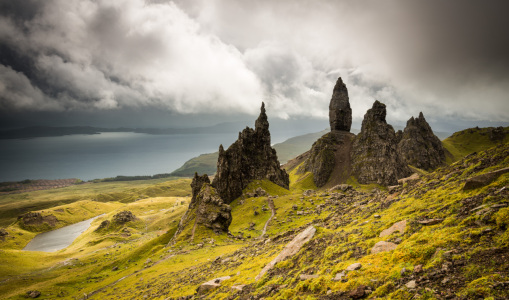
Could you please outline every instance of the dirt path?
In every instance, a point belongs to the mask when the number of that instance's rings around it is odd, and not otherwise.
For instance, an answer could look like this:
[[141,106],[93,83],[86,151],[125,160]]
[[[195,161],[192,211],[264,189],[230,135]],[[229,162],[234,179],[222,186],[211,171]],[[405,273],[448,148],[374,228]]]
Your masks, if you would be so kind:
[[269,197],[267,200],[272,213],[270,217],[267,221],[264,226],[263,231],[261,235],[262,238],[266,233],[267,228],[270,222],[273,218],[274,217],[276,212],[275,209],[274,203],[272,199],[272,198]]

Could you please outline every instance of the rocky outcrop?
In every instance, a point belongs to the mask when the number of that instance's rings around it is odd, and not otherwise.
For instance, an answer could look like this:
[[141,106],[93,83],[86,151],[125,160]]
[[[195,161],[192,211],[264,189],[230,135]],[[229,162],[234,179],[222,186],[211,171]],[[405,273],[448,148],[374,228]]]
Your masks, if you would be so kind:
[[238,140],[231,145],[227,150],[224,150],[222,145],[220,146],[217,167],[217,172],[212,184],[216,189],[221,198],[228,204],[241,195],[243,190],[251,181],[256,180],[267,179],[276,184],[287,189],[289,188],[289,176],[280,166],[275,150],[271,146],[270,139],[269,125],[264,105],[262,102],[261,112],[255,123],[255,129],[247,128],[240,133]]
[[37,230],[38,226],[43,225],[44,223],[50,226],[50,227],[54,227],[59,222],[57,218],[55,216],[50,214],[51,215],[42,216],[42,214],[38,212],[30,212],[25,214],[17,217],[20,222],[20,227],[25,229],[27,230],[32,229]]
[[352,152],[351,156],[352,162],[352,173],[360,183],[365,184],[374,183],[386,186],[397,184],[397,180],[410,175],[411,171],[398,154],[397,149],[397,141],[395,132],[392,126],[386,123],[386,105],[376,100],[371,109],[368,110],[364,117],[362,124],[361,131],[354,140],[352,147]]
[[204,183],[196,198],[196,224],[203,225],[217,233],[223,232],[227,232],[232,220],[231,213],[231,209],[229,205],[224,203],[215,190],[210,184]]
[[340,131],[345,131],[349,132],[351,128],[352,118],[352,110],[349,102],[348,91],[345,84],[343,82],[341,77],[339,77],[335,85],[329,107],[329,120],[331,131],[339,130]]
[[194,207],[195,201],[196,203],[196,198],[198,195],[204,184],[210,184],[210,180],[207,174],[205,174],[201,176],[200,177],[196,171],[195,174],[191,184],[192,192],[192,198],[189,207]]
[[402,133],[398,145],[398,153],[405,163],[418,168],[430,171],[445,163],[445,151],[439,138],[434,133],[421,112],[418,118],[413,117],[408,120],[406,127]]
[[136,219],[136,217],[132,212],[128,211],[121,211],[113,216],[113,222],[119,224],[124,224],[131,221],[135,221]]
[[196,172],[191,184],[192,190],[192,199],[186,212],[180,221],[176,231],[172,239],[170,240],[169,245],[175,243],[177,238],[184,230],[192,225],[193,226],[190,232],[190,240],[192,241],[198,226],[204,226],[207,228],[212,229],[215,233],[228,232],[228,228],[232,221],[231,211],[231,207],[225,203],[219,196],[216,190],[211,185],[207,174],[199,176]]
[[300,169],[298,173],[313,172],[313,181],[317,187],[324,187],[333,177],[334,181],[329,185],[335,185],[346,181],[350,175],[350,153],[352,145],[352,142],[355,136],[349,132],[341,131],[333,131],[326,134],[316,141],[309,152],[309,156]]

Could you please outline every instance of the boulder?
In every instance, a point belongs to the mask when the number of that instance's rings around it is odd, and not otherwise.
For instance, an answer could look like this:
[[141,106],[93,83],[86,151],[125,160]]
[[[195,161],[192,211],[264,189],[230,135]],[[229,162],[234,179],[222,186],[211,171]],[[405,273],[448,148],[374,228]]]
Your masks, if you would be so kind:
[[261,112],[255,123],[255,129],[247,128],[240,133],[237,141],[235,142],[226,150],[220,144],[217,168],[217,172],[212,183],[212,185],[226,204],[228,204],[238,197],[242,195],[242,191],[248,184],[254,180],[266,179],[284,188],[289,189],[289,175],[280,166],[275,149],[271,147],[271,141],[268,122],[264,105],[262,102]]
[[407,220],[402,220],[402,221],[395,223],[389,228],[384,230],[380,233],[379,237],[384,237],[389,235],[397,231],[398,231],[402,234],[405,233],[407,222]]
[[435,225],[440,223],[445,219],[423,219],[425,220],[420,220],[416,222],[422,225],[429,225],[427,226]]
[[273,268],[278,262],[282,261],[287,258],[296,254],[306,242],[308,242],[314,235],[316,231],[315,227],[311,225],[304,230],[300,233],[290,242],[289,242],[276,258],[273,259],[270,263],[266,265],[256,277],[255,280],[257,281],[262,278],[265,273]]
[[389,242],[381,241],[377,243],[376,243],[371,250],[371,254],[374,254],[382,252],[391,251],[397,248],[397,244],[396,244]]
[[38,298],[41,294],[41,292],[37,290],[34,290],[26,292],[26,297],[29,298]]
[[352,173],[357,179],[359,183],[366,184],[374,183],[386,186],[397,184],[397,180],[410,175],[411,171],[399,155],[397,151],[397,140],[393,127],[386,122],[386,105],[376,100],[371,109],[365,114],[360,133],[358,134],[353,143],[351,156],[352,164]]
[[411,117],[407,122],[407,124],[401,136],[397,149],[398,153],[405,163],[424,170],[430,171],[445,163],[446,158],[444,149],[440,140],[433,132],[431,128],[425,119],[423,113],[421,112],[418,118]]
[[490,172],[473,177],[467,179],[463,187],[463,190],[469,190],[479,188],[487,185],[494,181],[501,175],[505,173],[509,172],[509,167]]
[[359,263],[355,263],[350,265],[346,268],[346,271],[350,271],[357,270],[361,269],[362,265]]
[[196,198],[197,205],[196,212],[196,223],[212,229],[215,233],[228,232],[228,228],[232,221],[231,212],[231,207],[227,204],[224,203],[215,190],[209,183],[205,183]]
[[339,77],[335,85],[329,107],[329,120],[331,131],[339,130],[340,131],[345,131],[349,132],[351,128],[352,118],[352,110],[350,106],[348,92],[346,86],[343,82],[341,77]]
[[225,277],[221,277],[214,279],[213,279],[200,285],[197,289],[197,294],[200,295],[201,295],[219,287],[220,287],[222,282],[231,278],[231,276],[223,276]]
[[353,290],[348,293],[348,296],[353,299],[359,299],[364,297],[365,295],[366,286],[363,285],[359,285],[356,289]]

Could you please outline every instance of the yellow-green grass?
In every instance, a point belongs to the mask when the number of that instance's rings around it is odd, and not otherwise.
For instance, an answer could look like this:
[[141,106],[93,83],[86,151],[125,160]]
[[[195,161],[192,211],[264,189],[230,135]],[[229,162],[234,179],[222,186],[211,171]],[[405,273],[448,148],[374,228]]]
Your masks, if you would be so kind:
[[132,202],[138,199],[143,198],[162,196],[190,196],[190,179],[180,179],[167,181],[169,179],[157,179],[153,180],[142,180],[136,181],[114,182],[88,183],[62,188],[17,194],[0,195],[0,226],[4,227],[14,222],[18,216],[29,211],[34,211],[48,209],[57,206],[83,200],[90,200],[104,202],[113,201],[126,202]]
[[[169,239],[166,233],[181,216],[187,207],[188,199],[180,197],[157,197],[126,204],[117,203],[115,209],[93,221],[92,225],[68,247],[62,250],[52,253],[12,250],[0,251],[0,280],[6,280],[0,289],[0,297],[4,298],[11,297],[17,298],[22,291],[30,289],[37,289],[44,293],[42,299],[51,299],[59,296],[82,295],[82,291],[90,291],[101,287],[139,269],[143,264],[142,260],[150,257],[154,260],[158,260],[162,249]],[[100,233],[95,230],[103,220],[111,219],[113,215],[122,210],[130,210],[138,217],[137,221],[127,223],[107,232]],[[120,267],[118,271],[111,271],[114,266]],[[130,235],[125,234],[124,229],[129,230]]]
[[465,156],[474,152],[479,152],[500,144],[504,144],[509,142],[509,127],[504,127],[505,137],[503,141],[495,142],[490,139],[489,132],[490,128],[472,128],[457,132],[451,136],[442,141],[443,146],[453,155],[448,157],[446,162],[451,163],[457,161]]

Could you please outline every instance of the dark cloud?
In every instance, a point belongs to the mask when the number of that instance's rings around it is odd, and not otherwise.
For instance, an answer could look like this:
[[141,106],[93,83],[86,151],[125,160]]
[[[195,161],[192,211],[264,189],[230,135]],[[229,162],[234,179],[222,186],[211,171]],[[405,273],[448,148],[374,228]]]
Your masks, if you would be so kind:
[[5,112],[52,111],[79,114],[107,113],[153,109],[191,116],[198,114],[256,114],[261,100],[265,101],[275,117],[286,118],[308,117],[325,119],[332,88],[338,76],[342,76],[348,86],[355,120],[359,121],[376,98],[388,105],[388,119],[403,123],[411,116],[423,111],[427,118],[444,123],[457,119],[505,121],[509,119],[509,41],[506,37],[509,20],[505,15],[509,8],[508,1],[362,1],[236,1],[232,0],[154,1],[135,0],[114,2],[85,0],[9,1],[0,0],[0,109]]

